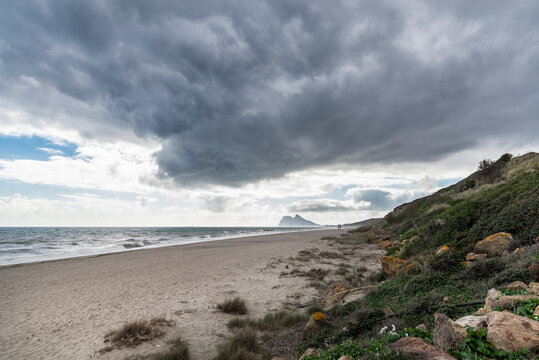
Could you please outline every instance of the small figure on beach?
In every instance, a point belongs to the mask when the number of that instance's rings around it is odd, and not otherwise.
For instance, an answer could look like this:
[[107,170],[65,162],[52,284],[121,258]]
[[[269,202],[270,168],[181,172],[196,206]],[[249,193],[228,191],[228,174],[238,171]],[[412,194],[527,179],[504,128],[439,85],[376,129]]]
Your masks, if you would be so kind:
[[337,226],[338,230],[342,230],[342,225],[341,224],[337,224],[339,225]]

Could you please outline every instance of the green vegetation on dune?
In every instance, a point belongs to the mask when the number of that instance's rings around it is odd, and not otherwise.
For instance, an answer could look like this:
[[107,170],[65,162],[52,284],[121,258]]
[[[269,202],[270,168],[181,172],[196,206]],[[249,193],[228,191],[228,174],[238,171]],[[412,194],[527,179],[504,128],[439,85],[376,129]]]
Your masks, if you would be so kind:
[[[433,312],[440,312],[454,319],[474,313],[481,305],[465,305],[483,300],[488,289],[501,286],[517,280],[528,282],[536,280],[528,269],[531,264],[539,262],[539,245],[535,242],[539,234],[539,154],[532,153],[513,159],[507,154],[495,162],[482,162],[481,170],[458,183],[431,195],[400,206],[386,216],[384,220],[372,225],[371,234],[357,232],[353,235],[356,241],[369,241],[369,236],[390,238],[390,242],[395,245],[388,249],[388,254],[404,259],[415,265],[408,274],[400,273],[386,281],[361,301],[336,306],[328,312],[333,318],[332,324],[309,336],[298,347],[298,355],[309,347],[324,347],[330,349],[310,359],[337,359],[342,355],[362,355],[368,358],[385,358],[398,359],[397,355],[384,346],[388,341],[379,335],[380,329],[391,324],[396,326],[398,332],[423,323],[429,328],[433,328]],[[510,249],[523,248],[518,253],[476,261],[466,267],[462,263],[478,241],[497,232],[511,233],[514,242]],[[496,351],[480,332],[470,332],[462,349],[452,354],[459,359],[503,358],[524,359],[532,357],[525,350],[521,353],[507,353]],[[529,301],[520,304],[513,309],[515,313],[530,317],[536,303]],[[400,315],[376,322],[384,317],[382,311],[388,308]],[[368,349],[373,344],[378,344],[386,350]],[[449,248],[437,256],[436,251],[444,245]]]

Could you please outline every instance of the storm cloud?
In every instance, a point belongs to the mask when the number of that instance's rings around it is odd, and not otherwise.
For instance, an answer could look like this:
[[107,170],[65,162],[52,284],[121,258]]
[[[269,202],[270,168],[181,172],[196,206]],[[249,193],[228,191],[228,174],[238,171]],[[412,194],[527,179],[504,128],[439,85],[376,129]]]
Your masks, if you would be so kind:
[[[539,105],[539,2],[474,1],[436,2],[408,1],[201,1],[43,1],[5,2],[0,17],[0,107],[11,111],[22,110],[91,136],[106,136],[129,128],[139,137],[158,138],[163,147],[155,155],[160,177],[171,178],[181,185],[220,184],[235,186],[331,163],[358,164],[374,162],[431,161],[486,141],[515,136],[532,145],[539,135],[537,124]],[[383,196],[371,199],[377,204],[385,201]]]

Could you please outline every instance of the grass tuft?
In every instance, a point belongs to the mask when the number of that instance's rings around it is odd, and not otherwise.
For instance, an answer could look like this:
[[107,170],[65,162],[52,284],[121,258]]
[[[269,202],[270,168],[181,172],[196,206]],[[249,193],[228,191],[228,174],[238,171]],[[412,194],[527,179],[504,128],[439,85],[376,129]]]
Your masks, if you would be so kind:
[[260,348],[258,344],[256,331],[251,330],[243,330],[237,333],[226,342],[218,346],[217,360],[259,360],[261,357],[257,354],[260,352]]
[[230,314],[242,315],[247,314],[248,311],[246,305],[245,301],[239,297],[235,297],[237,298],[225,300],[221,303],[217,305],[217,309],[225,313]]
[[184,341],[180,338],[178,338],[170,342],[170,346],[168,350],[164,352],[157,354],[153,357],[153,360],[190,360],[190,355],[188,347],[188,343]]
[[156,317],[149,320],[139,320],[127,323],[120,328],[109,332],[105,336],[105,342],[110,342],[118,347],[125,346],[133,347],[139,345],[140,343],[154,339],[163,335],[162,326],[171,326],[173,322],[162,317]]
[[310,317],[304,313],[298,313],[283,311],[278,311],[280,312],[268,313],[263,318],[257,319],[247,319],[235,318],[230,320],[227,325],[230,328],[244,328],[248,327],[254,329],[262,331],[272,331],[279,330],[296,326],[299,324],[304,324]]

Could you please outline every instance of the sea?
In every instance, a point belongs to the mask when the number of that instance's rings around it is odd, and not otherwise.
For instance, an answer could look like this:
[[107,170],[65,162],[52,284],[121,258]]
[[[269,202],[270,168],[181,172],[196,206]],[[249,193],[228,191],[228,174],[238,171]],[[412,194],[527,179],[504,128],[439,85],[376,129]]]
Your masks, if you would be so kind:
[[312,230],[314,228],[280,227],[0,227],[0,266],[40,261],[136,250],[159,247],[243,237]]

